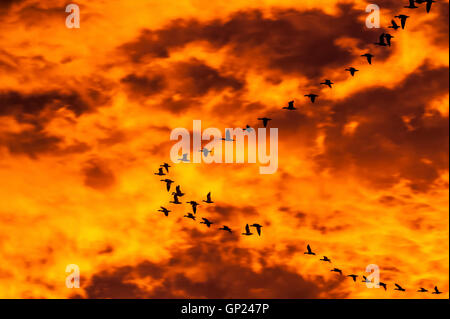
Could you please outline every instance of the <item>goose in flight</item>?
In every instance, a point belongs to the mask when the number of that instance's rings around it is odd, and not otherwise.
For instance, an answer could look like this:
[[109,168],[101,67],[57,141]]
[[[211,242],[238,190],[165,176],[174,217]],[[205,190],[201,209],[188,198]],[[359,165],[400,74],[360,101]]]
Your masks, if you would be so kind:
[[308,94],[303,96],[310,98],[310,99],[313,104],[318,96],[317,94]]
[[255,223],[251,225],[251,227],[255,227],[259,236],[261,236],[261,229],[263,226],[256,223]]
[[207,195],[207,200],[205,201],[204,199],[203,202],[208,203],[214,203],[211,199],[211,193],[210,191]]
[[162,165],[160,165],[160,167],[165,168],[166,172],[169,173],[169,167],[171,167],[169,164],[165,163]]
[[424,288],[421,287],[417,292],[428,292],[428,290]]
[[401,286],[395,283],[396,288],[394,290],[403,291],[407,290],[401,287]]
[[386,289],[387,291],[387,285],[384,283],[383,282],[379,282],[379,285],[383,287],[385,291]]
[[404,8],[414,9],[419,7],[415,6],[415,0],[409,0],[409,4],[408,6],[404,6]]
[[173,195],[175,194],[179,197],[181,197],[185,195],[185,194],[181,192],[181,190],[180,185],[177,185],[176,188],[176,192],[172,193]]
[[188,158],[188,153],[184,153],[182,158],[177,160],[180,160],[178,161],[185,162],[190,162],[190,160]]
[[166,217],[168,217],[170,210],[166,209],[166,208],[161,206],[159,210],[157,211],[162,212],[163,212]]
[[403,30],[404,29],[406,24],[406,20],[410,17],[409,16],[401,14],[397,16],[395,16],[395,18],[399,18],[401,22],[401,26]]
[[197,206],[199,206],[199,204],[197,202],[193,201],[188,201],[190,202],[186,202],[191,205],[193,210],[193,213],[196,214]]
[[224,225],[222,226],[224,227],[218,229],[220,230],[229,231],[227,232],[232,233],[232,231],[228,226]]
[[331,263],[331,261],[327,256],[323,256],[322,260],[321,258],[320,260],[322,261]]
[[372,63],[372,58],[375,56],[369,53],[367,53],[360,56],[362,57],[366,57],[369,64],[371,65]]
[[392,34],[386,33],[385,36],[386,42],[387,40],[387,44],[390,48],[391,44],[391,39],[395,37],[391,35]]
[[246,231],[247,232],[241,234],[244,235],[249,236],[254,234],[250,232],[250,228],[248,224],[247,223],[245,229]]
[[213,152],[205,148],[201,148],[203,149],[199,150],[199,152],[202,152],[205,157],[206,157]]
[[250,127],[247,123],[246,128],[243,128],[244,131],[249,132],[249,133],[253,131],[253,129],[254,128]]
[[387,46],[387,43],[385,41],[385,33],[382,33],[379,38],[379,42],[376,42],[375,45],[382,46]]
[[225,134],[225,138],[223,138],[221,139],[225,141],[229,141],[231,142],[235,141],[235,140],[231,138],[231,134],[230,130],[226,130]]
[[341,276],[342,274],[342,270],[341,270],[337,268],[333,268],[333,269],[329,271],[334,272],[336,272],[340,274]]
[[432,3],[437,2],[433,0],[417,0],[416,3],[421,4],[425,2],[427,3],[426,8],[427,13],[429,13],[431,9]]
[[294,101],[290,101],[289,103],[288,101],[288,107],[283,107],[283,109],[290,110],[296,110],[296,108],[294,106]]
[[167,191],[170,191],[171,184],[175,182],[174,181],[169,179],[163,179],[165,180],[160,180],[166,183],[166,187]]
[[259,121],[260,119],[263,123],[263,126],[266,127],[267,127],[268,122],[271,120],[272,120],[272,119],[264,117],[265,118],[258,118]]
[[324,82],[320,83],[322,85],[326,85],[330,88],[332,88],[332,84],[334,84],[331,80],[327,79],[325,79]]
[[367,283],[371,283],[370,279],[369,281],[368,278],[366,276],[362,276],[363,278],[362,282]]
[[195,217],[192,213],[186,213],[188,214],[183,216],[190,219],[191,219],[195,221],[196,218]]
[[304,254],[313,255],[315,255],[314,251],[313,253],[310,246],[308,243],[307,248],[307,252],[304,252]]
[[175,194],[173,194],[174,200],[172,201],[170,201],[170,203],[177,204],[183,204],[178,200],[178,196],[175,192]]
[[352,67],[351,67],[344,70],[349,71],[352,76],[354,76],[357,71],[360,71]]
[[431,293],[434,294],[441,294],[443,293],[439,291],[437,287],[436,285],[434,288],[435,291]]
[[400,27],[396,22],[395,20],[391,20],[391,26],[387,27],[390,28],[391,28],[395,30],[399,29]]
[[163,172],[163,168],[159,168],[158,171],[158,173],[154,173],[155,175],[162,176],[167,175]]
[[205,218],[202,218],[203,222],[200,222],[200,224],[205,224],[208,228],[214,223]]
[[356,277],[357,279],[358,275],[352,274],[351,275],[347,275],[347,276],[352,278],[355,283],[356,281]]

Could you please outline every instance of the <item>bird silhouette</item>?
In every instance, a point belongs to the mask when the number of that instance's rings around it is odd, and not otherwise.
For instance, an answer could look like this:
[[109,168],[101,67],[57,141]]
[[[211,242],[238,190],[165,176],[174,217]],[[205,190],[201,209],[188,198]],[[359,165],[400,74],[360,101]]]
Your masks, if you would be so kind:
[[226,130],[225,134],[225,138],[223,138],[221,139],[225,141],[229,141],[231,142],[235,141],[235,140],[231,138],[231,132],[230,130]]
[[326,85],[330,88],[332,88],[332,84],[334,84],[331,80],[327,79],[325,79],[324,82],[320,83],[322,85]]
[[268,122],[271,120],[272,120],[272,119],[264,117],[265,118],[258,118],[259,121],[260,119],[263,123],[263,126],[266,127],[267,127]]
[[169,164],[165,163],[162,165],[159,166],[165,168],[166,172],[169,173],[169,167],[171,167]]
[[374,43],[379,46],[387,46],[387,43],[385,41],[385,33],[382,33],[379,38],[379,42]]
[[312,103],[314,103],[316,99],[318,96],[319,95],[313,94],[308,94],[303,96],[308,97],[309,97]]
[[283,107],[283,109],[290,110],[296,110],[296,108],[294,106],[294,101],[290,101],[289,103],[288,101],[288,107]]
[[202,218],[203,222],[200,222],[200,224],[205,224],[208,228],[214,223],[205,218]]
[[403,288],[399,285],[395,283],[395,286],[398,287],[393,290],[403,291],[405,291],[407,290]]
[[261,228],[264,227],[256,223],[255,223],[251,225],[251,227],[255,227],[259,236],[261,236]]
[[404,7],[405,8],[415,9],[419,7],[415,6],[415,0],[409,0],[409,5]]
[[170,201],[170,203],[177,204],[183,204],[178,200],[178,196],[175,192],[175,194],[173,194],[174,200],[172,201]]
[[385,36],[386,42],[387,40],[387,44],[390,48],[391,44],[391,39],[395,37],[391,35],[392,34],[386,33]]
[[366,57],[369,64],[371,65],[372,63],[372,58],[375,56],[369,53],[367,53],[360,56],[362,57]]
[[437,2],[433,0],[417,0],[416,3],[421,4],[426,2],[427,3],[426,8],[427,13],[429,13],[431,9],[432,3]]
[[242,235],[249,236],[254,234],[250,232],[250,228],[248,224],[246,224],[245,230],[247,231],[244,233],[242,233]]
[[357,71],[360,71],[352,67],[349,68],[344,70],[351,72],[350,73],[353,77]]
[[174,181],[169,179],[163,179],[165,180],[160,180],[166,183],[166,187],[167,191],[170,191],[171,184],[175,182]]
[[327,256],[323,256],[322,260],[321,258],[320,260],[322,261],[331,263],[331,261]]
[[428,290],[424,288],[421,287],[417,292],[428,292]]
[[167,209],[166,208],[161,206],[159,210],[157,211],[162,212],[163,212],[166,217],[170,214],[168,213],[171,212],[171,211]]
[[205,157],[206,157],[213,152],[205,148],[201,148],[203,149],[199,150],[199,152],[202,152]]
[[210,191],[207,195],[207,200],[205,201],[204,199],[203,202],[208,203],[214,203],[211,199],[211,193]]
[[352,278],[355,283],[356,281],[356,277],[357,279],[358,275],[352,274],[351,275],[347,275],[347,276]]
[[175,194],[179,197],[181,197],[185,195],[186,194],[182,193],[180,185],[177,185],[176,188],[176,192]]
[[197,202],[193,201],[188,201],[190,202],[186,202],[191,205],[193,210],[193,213],[196,214],[197,206],[199,206],[199,204]]
[[329,271],[334,272],[340,273],[341,276],[342,274],[342,270],[341,270],[337,268],[333,268],[333,269]]
[[404,29],[406,24],[406,20],[410,17],[409,16],[401,14],[397,16],[395,16],[395,18],[399,18],[401,22],[401,26],[403,30]]
[[385,283],[381,282],[379,282],[379,285],[383,287],[386,292],[387,289],[387,285]]
[[190,162],[190,160],[188,158],[188,153],[184,153],[182,158],[177,160],[180,160],[178,161],[186,162]]
[[310,246],[308,243],[307,248],[307,252],[303,253],[306,254],[311,255],[315,255],[314,251],[313,253]]
[[251,128],[247,123],[246,128],[242,129],[245,131],[250,132],[254,131],[253,130],[252,126]]
[[437,287],[436,285],[434,288],[435,291],[431,293],[434,294],[441,294],[443,293],[439,291]]
[[363,278],[362,282],[366,283],[370,283],[371,281],[368,280],[366,276],[362,276]]
[[188,214],[183,216],[190,219],[191,219],[195,221],[196,217],[191,213],[186,213]]
[[227,232],[232,233],[232,231],[228,226],[224,225],[222,226],[224,227],[218,229],[220,230],[229,231]]
[[387,27],[390,28],[391,28],[395,30],[399,29],[400,27],[396,22],[395,20],[391,20],[391,26]]
[[158,173],[154,173],[155,175],[162,176],[167,175],[163,172],[163,168],[159,168],[158,171]]

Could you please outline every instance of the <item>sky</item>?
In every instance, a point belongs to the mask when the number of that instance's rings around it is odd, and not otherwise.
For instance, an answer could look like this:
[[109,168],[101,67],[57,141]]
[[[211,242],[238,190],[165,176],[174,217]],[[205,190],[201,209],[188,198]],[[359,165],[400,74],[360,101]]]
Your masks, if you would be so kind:
[[[449,84],[448,1],[438,0],[427,15],[424,4],[415,10],[403,8],[409,1],[268,0],[80,1],[80,28],[66,28],[66,1],[7,0],[0,4],[0,298],[437,298],[449,298]],[[192,132],[194,120],[201,120],[203,128],[261,128],[260,116],[272,118],[267,127],[278,128],[278,170],[273,174],[259,174],[259,163],[173,163],[170,159],[172,129],[185,128]],[[172,197],[155,173],[164,161],[171,165],[168,176],[183,190],[182,205],[169,204]],[[376,264],[387,290],[366,287],[361,281],[367,265]],[[77,264],[81,273],[80,288],[66,288],[66,265]],[[366,28],[368,3],[380,6],[381,28]],[[388,28],[394,15],[409,14],[405,30]],[[263,224],[262,235],[241,236],[246,224]],[[391,47],[374,46],[383,31],[394,35]],[[200,202],[195,221],[182,217],[191,210],[187,200]],[[416,293],[421,286],[431,291],[436,285],[443,294]],[[375,56],[371,66],[361,54],[369,52]],[[313,105],[304,95],[311,93],[320,95]],[[200,223],[202,216],[215,223],[209,228]],[[282,110],[293,99],[297,111]],[[173,211],[166,217],[158,210],[162,205]],[[345,69],[351,66],[359,70],[353,78]],[[215,204],[202,203],[209,191]],[[304,255],[308,243],[317,255]],[[393,290],[395,282],[407,289],[403,292]],[[319,84],[331,78],[333,89]],[[227,224],[234,233],[217,230]],[[343,270],[343,276],[329,270],[335,267]],[[359,275],[355,283],[347,274]],[[326,255],[333,263],[318,260]]]

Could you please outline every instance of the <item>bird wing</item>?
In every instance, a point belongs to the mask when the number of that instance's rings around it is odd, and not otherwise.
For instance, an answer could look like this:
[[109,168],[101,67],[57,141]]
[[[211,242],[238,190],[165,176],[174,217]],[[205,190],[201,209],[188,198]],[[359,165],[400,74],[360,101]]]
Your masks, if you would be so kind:
[[249,233],[250,233],[250,229],[248,223],[246,226],[246,232]]
[[391,22],[393,27],[398,27],[398,25],[395,20],[391,19],[393,20]]
[[432,1],[427,1],[427,3],[426,7],[427,13],[429,13],[431,9],[432,3]]
[[308,243],[307,248],[307,250],[310,254],[311,250],[310,246]]
[[397,288],[402,289],[402,287],[400,285],[396,284],[395,285]]
[[261,227],[258,227],[257,225],[257,231],[258,235],[261,235]]
[[380,36],[379,41],[381,43],[386,43],[384,42],[385,36],[385,35],[383,32]]
[[211,201],[211,194],[210,191],[207,195],[207,201]]

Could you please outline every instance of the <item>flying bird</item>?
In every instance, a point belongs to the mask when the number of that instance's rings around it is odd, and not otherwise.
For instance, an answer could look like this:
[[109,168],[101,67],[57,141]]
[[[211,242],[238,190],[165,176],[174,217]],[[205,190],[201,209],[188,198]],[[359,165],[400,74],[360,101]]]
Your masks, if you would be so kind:
[[171,211],[161,206],[159,210],[157,211],[162,212],[163,212],[166,217],[170,214],[168,213],[171,212]]
[[386,33],[385,36],[386,42],[387,40],[387,44],[390,48],[391,44],[391,39],[395,37],[391,35],[392,34]]
[[163,179],[165,180],[160,180],[166,183],[167,192],[168,191],[170,191],[171,184],[175,182],[169,179]]
[[428,292],[428,290],[424,288],[421,287],[417,292]]
[[254,224],[252,224],[251,227],[255,227],[259,236],[261,236],[261,229],[263,226],[256,223]]
[[352,67],[349,68],[344,70],[351,72],[350,73],[353,77],[357,71],[360,71]]
[[331,263],[331,261],[327,256],[323,256],[322,260],[321,258],[320,260],[322,261]]
[[231,132],[230,130],[226,130],[225,134],[225,138],[223,138],[221,139],[225,141],[229,141],[231,142],[235,141],[235,140],[231,138]]
[[419,7],[415,6],[415,2],[417,1],[414,0],[409,0],[409,5],[404,7],[405,8],[414,9]]
[[401,14],[402,15],[395,16],[395,18],[399,18],[401,22],[401,26],[403,30],[404,29],[406,24],[406,20],[410,17],[409,16]]
[[375,56],[369,53],[367,53],[360,56],[362,57],[366,57],[369,64],[371,65],[372,63],[372,58]]
[[341,276],[342,274],[342,270],[341,270],[337,268],[333,268],[331,271],[331,272],[335,272],[340,273]]
[[163,172],[163,168],[159,168],[158,171],[158,173],[154,173],[155,175],[162,176],[167,175]]
[[367,283],[371,283],[371,280],[370,282],[366,276],[361,276],[363,277],[363,281],[361,282]]
[[191,204],[193,211],[194,214],[196,214],[197,206],[198,206],[200,205],[196,202],[194,201],[190,201],[186,203]]
[[169,167],[171,167],[169,164],[165,163],[162,165],[159,166],[165,168],[166,172],[169,173]]
[[385,291],[386,289],[387,291],[387,285],[384,283],[383,282],[379,282],[379,285],[383,287]]
[[435,291],[431,293],[434,294],[441,294],[443,293],[439,291],[437,287],[436,285],[434,288]]
[[254,234],[250,232],[250,228],[248,224],[246,224],[246,228],[245,226],[246,232],[241,234],[244,235],[249,236]]
[[332,84],[334,84],[331,80],[327,79],[325,79],[324,82],[320,83],[322,85],[326,85],[330,88],[332,88]]
[[244,131],[251,132],[253,131],[253,127],[252,129],[247,123],[246,128],[243,128]]
[[312,103],[314,103],[316,99],[318,96],[319,95],[313,94],[308,94],[303,96],[308,97],[309,97]]
[[190,160],[188,158],[188,153],[184,153],[182,158],[177,160],[180,160],[178,161],[186,162],[190,162]]
[[347,276],[352,278],[355,283],[356,281],[356,277],[357,279],[358,275],[350,274],[352,275],[347,275]]
[[204,224],[209,228],[211,224],[212,224],[214,223],[205,218],[202,218],[203,222],[200,222],[200,224]]
[[396,22],[395,20],[391,20],[391,26],[387,27],[389,28],[393,28],[392,29],[396,30],[401,27],[396,23]]
[[290,101],[289,103],[288,101],[288,107],[283,107],[283,109],[290,110],[296,110],[296,108],[294,106],[294,101]]
[[398,288],[393,289],[396,290],[400,291],[404,291],[406,290],[399,285],[397,284],[394,285]]
[[259,121],[260,119],[263,123],[263,126],[266,127],[267,127],[268,121],[272,120],[272,119],[264,117],[265,118],[258,118]]
[[429,13],[431,9],[432,3],[437,2],[433,0],[425,0],[426,4],[427,2],[426,6],[426,10],[428,14]]
[[382,33],[379,38],[379,42],[376,42],[375,45],[382,46],[387,46],[387,43],[385,41],[385,33]]
[[187,213],[187,215],[184,215],[184,217],[189,218],[195,221],[196,218],[195,217],[192,213]]
[[208,203],[214,203],[211,199],[211,193],[210,191],[207,195],[207,200],[205,201],[204,199],[203,202]]
[[313,253],[310,246],[308,243],[307,248],[307,252],[303,253],[306,254],[311,255],[315,255],[314,251]]
[[183,204],[178,200],[178,196],[175,192],[175,194],[173,194],[174,200],[172,201],[170,201],[170,203],[177,204]]
[[227,232],[232,233],[232,231],[228,226],[224,225],[222,226],[224,227],[218,229],[220,230],[229,231]]
[[202,152],[205,157],[206,157],[213,152],[205,148],[201,148],[203,149],[199,150],[199,152]]
[[181,190],[180,185],[177,185],[176,188],[176,192],[171,194],[175,194],[179,197],[181,197],[185,195],[185,194],[181,192]]

